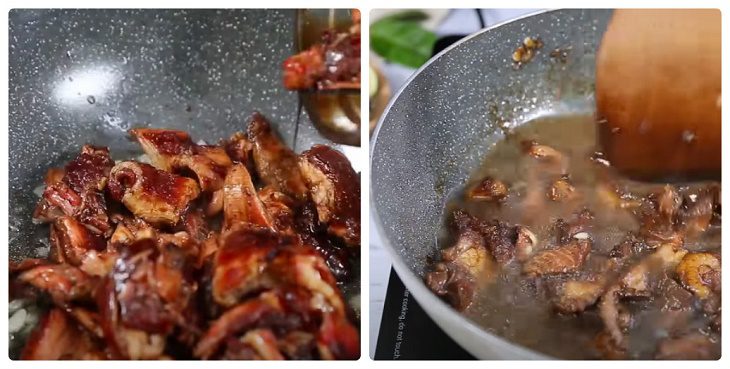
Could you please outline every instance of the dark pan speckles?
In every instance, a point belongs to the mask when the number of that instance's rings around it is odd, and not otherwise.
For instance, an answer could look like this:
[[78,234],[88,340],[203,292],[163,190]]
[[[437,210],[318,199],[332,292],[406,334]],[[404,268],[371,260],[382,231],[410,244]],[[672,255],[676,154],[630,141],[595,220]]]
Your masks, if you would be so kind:
[[[216,141],[246,127],[248,115],[258,109],[272,121],[288,144],[292,144],[297,111],[297,94],[283,89],[281,81],[280,63],[294,51],[293,43],[295,10],[16,10],[9,13],[10,161],[10,259],[33,256],[45,247],[34,233],[46,237],[47,229],[31,224],[31,214],[37,198],[31,191],[41,184],[46,170],[70,160],[84,143],[110,146],[114,159],[127,159],[141,153],[136,144],[126,138],[126,129],[138,126],[161,127],[186,130],[196,139]],[[308,119],[303,119],[296,146],[299,152],[316,143],[327,142],[318,136]]]

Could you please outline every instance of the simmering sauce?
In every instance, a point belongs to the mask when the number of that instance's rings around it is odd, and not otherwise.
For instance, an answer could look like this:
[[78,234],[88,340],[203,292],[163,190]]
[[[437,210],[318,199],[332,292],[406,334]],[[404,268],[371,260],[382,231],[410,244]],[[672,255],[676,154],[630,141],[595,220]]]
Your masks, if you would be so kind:
[[[513,342],[558,358],[583,359],[618,357],[630,359],[671,358],[719,358],[719,281],[710,298],[699,298],[679,276],[674,265],[659,271],[648,272],[649,288],[641,295],[619,292],[618,304],[623,331],[622,349],[603,347],[598,338],[607,329],[599,307],[611,286],[619,284],[622,277],[671,239],[680,253],[711,252],[719,261],[720,244],[719,183],[708,182],[664,184],[635,182],[618,176],[596,150],[596,127],[592,115],[547,117],[523,124],[494,146],[463,188],[453,190],[444,210],[444,231],[440,239],[443,250],[454,245],[458,236],[452,227],[454,210],[460,209],[485,222],[496,220],[525,227],[533,233],[536,241],[531,257],[543,250],[560,248],[557,226],[561,220],[568,223],[584,210],[591,213],[590,227],[576,238],[590,238],[591,249],[579,270],[535,276],[524,272],[525,260],[514,260],[500,265],[492,258],[476,276],[473,298],[462,313],[489,331]],[[600,281],[601,295],[580,312],[562,312],[554,306],[562,285],[569,280]],[[645,234],[646,222],[661,211],[642,216],[670,188],[680,203],[671,221],[671,236],[657,240]],[[486,177],[501,181],[508,189],[506,196],[497,200],[475,200],[466,195]],[[687,224],[694,221],[692,208],[703,196],[714,196],[707,226],[700,231],[688,231]],[[526,151],[536,144],[548,146],[561,154],[560,160],[530,156]],[[629,254],[617,252],[619,245],[633,235],[643,247]],[[667,340],[683,338],[689,335],[701,337],[699,344]],[[550,190],[558,179],[570,186],[570,191]]]

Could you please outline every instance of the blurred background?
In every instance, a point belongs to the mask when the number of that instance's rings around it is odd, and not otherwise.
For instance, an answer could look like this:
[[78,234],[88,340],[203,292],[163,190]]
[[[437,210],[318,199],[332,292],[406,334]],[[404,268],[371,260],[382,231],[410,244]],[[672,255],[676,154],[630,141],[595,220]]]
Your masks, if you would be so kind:
[[[483,29],[508,20],[538,11],[539,9],[385,9],[371,11],[370,18],[370,117],[370,128],[372,133],[389,100],[401,87],[413,73],[433,56],[464,37]],[[388,287],[389,283],[401,285],[391,270],[390,258],[382,247],[382,241],[375,227],[370,228],[370,356],[375,358],[386,299],[398,300],[397,306],[403,298],[403,289]],[[384,311],[387,314],[399,312]],[[386,342],[380,346],[386,346],[390,343]],[[381,347],[382,351],[391,347]],[[375,224],[371,218],[370,224]]]

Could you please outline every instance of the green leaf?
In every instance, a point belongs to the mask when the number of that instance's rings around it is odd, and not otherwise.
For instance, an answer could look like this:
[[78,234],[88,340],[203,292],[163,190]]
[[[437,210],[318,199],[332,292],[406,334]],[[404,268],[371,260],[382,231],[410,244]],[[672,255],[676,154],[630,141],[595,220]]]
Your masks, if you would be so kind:
[[431,56],[432,51],[437,38],[435,34],[422,27],[417,21],[413,21],[410,17],[401,18],[396,16],[392,16],[377,21],[371,25],[370,32],[371,48],[379,55],[390,62],[401,64],[413,68],[417,68],[424,64]]
[[430,18],[428,14],[422,11],[418,10],[407,10],[401,11],[387,16],[384,18],[390,19],[394,19],[404,21],[412,21],[419,22],[424,21]]

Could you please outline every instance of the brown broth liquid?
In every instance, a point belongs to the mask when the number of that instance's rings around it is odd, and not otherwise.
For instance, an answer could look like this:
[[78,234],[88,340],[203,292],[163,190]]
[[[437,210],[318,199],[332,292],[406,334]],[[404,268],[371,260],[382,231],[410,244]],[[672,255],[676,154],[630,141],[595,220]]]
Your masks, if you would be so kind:
[[[640,183],[620,178],[610,168],[590,159],[596,151],[596,125],[591,115],[540,118],[522,125],[491,149],[480,168],[475,171],[464,188],[469,188],[488,175],[509,185],[510,194],[502,204],[466,201],[462,189],[453,192],[444,213],[445,230],[453,210],[459,208],[484,220],[500,219],[512,224],[524,224],[538,237],[537,251],[556,242],[552,226],[557,219],[570,219],[571,215],[584,208],[590,209],[595,216],[591,233],[593,244],[590,257],[582,269],[594,270],[627,233],[639,229],[639,221],[629,211],[608,209],[596,193],[597,184],[607,179],[639,198],[664,185]],[[489,282],[477,282],[480,287],[473,302],[463,313],[469,318],[489,331],[516,343],[555,357],[570,359],[588,359],[601,358],[594,344],[595,337],[604,328],[595,306],[578,315],[563,315],[556,313],[549,294],[542,293],[520,273],[521,263],[514,262],[497,272],[498,276]],[[636,324],[627,335],[630,343],[628,358],[652,358],[659,340],[667,336],[667,332],[657,327],[655,321],[661,318],[658,308],[646,301],[625,303],[634,314]],[[547,165],[526,155],[522,150],[521,141],[533,140],[556,149],[568,158],[567,173],[580,198],[566,203],[553,202],[546,197],[548,185],[561,176],[564,168]],[[720,233],[718,225],[705,233],[701,239],[686,241],[685,247],[691,251],[720,249]],[[707,326],[709,319],[699,312],[694,312],[690,325]],[[440,239],[442,248],[449,247],[453,241],[444,231]],[[537,201],[539,206],[525,204]]]

